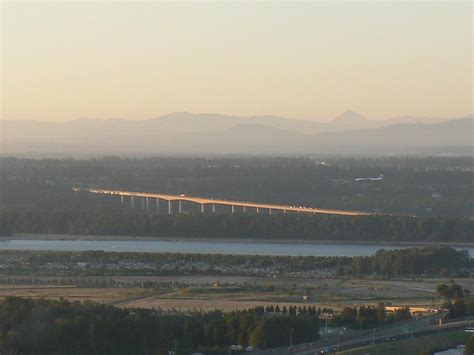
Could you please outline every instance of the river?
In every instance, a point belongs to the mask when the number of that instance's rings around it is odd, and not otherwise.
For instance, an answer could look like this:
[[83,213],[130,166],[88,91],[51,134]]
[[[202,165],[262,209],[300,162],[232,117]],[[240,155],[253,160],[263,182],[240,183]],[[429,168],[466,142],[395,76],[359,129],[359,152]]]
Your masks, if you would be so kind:
[[[411,247],[415,246],[408,244],[378,244],[372,243],[357,244],[321,242],[292,242],[256,241],[192,240],[186,239],[166,240],[48,240],[13,239],[0,241],[0,250],[34,250],[75,251],[97,250],[123,252],[149,252],[172,253],[198,253],[221,254],[303,256],[371,256],[379,249],[383,248],[389,250]],[[467,250],[474,257],[474,246],[455,246],[459,250]]]

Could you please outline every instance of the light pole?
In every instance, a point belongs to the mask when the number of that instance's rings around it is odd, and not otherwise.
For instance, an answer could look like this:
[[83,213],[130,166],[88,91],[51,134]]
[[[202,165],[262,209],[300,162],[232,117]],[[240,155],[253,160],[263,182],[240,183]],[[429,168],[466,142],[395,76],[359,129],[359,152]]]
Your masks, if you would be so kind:
[[328,336],[328,328],[327,330],[328,326],[328,319],[329,318],[325,317],[325,336],[327,340]]

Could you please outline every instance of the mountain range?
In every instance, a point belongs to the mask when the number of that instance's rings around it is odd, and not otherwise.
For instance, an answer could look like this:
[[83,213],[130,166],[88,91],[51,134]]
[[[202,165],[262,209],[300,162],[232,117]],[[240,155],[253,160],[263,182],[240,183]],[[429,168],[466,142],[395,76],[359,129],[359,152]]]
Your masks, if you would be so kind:
[[173,113],[151,119],[135,121],[120,119],[96,119],[82,118],[61,123],[34,121],[1,120],[0,142],[3,155],[89,155],[120,154],[127,155],[184,154],[188,155],[213,154],[291,154],[435,154],[471,155],[473,138],[473,116],[454,117],[448,119],[404,116],[383,120],[370,120],[353,111],[347,111],[328,122],[289,119],[277,116],[259,116],[247,117],[213,114]]

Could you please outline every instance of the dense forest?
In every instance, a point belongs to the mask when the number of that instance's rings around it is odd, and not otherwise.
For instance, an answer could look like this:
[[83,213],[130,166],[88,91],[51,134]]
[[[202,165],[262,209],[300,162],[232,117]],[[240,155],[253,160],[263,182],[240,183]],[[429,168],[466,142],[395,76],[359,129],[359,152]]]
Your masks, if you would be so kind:
[[[361,159],[329,158],[321,159],[299,158],[229,158],[215,159],[193,158],[146,158],[140,159],[108,157],[100,159],[73,160],[0,158],[0,234],[23,233],[42,233],[120,235],[163,237],[214,237],[322,240],[463,242],[472,242],[474,237],[474,222],[470,217],[474,215],[473,162],[472,158],[397,158]],[[386,215],[363,217],[347,217],[322,215],[274,214],[270,216],[251,212],[231,214],[220,208],[213,214],[200,215],[195,205],[185,202],[183,214],[165,214],[147,213],[138,205],[133,210],[127,201],[122,206],[119,199],[82,192],[73,192],[72,187],[97,187],[180,194],[318,207],[380,212]],[[384,180],[371,182],[355,182],[356,178],[382,175]]]
[[207,354],[228,354],[230,345],[252,346],[260,349],[274,347],[289,346],[291,334],[293,344],[314,341],[319,337],[318,313],[314,307],[310,309],[293,307],[289,310],[271,312],[271,317],[262,307],[229,313],[224,313],[218,310],[209,312],[171,313],[157,310],[135,309],[122,309],[102,304],[70,302],[65,300],[54,301],[42,299],[33,300],[9,297],[0,302],[0,353],[20,354],[168,354],[168,351],[176,351],[177,355],[201,351]]
[[[319,338],[319,319],[325,315],[334,312],[330,309],[317,309],[313,306],[258,306],[253,308],[224,313],[218,310],[206,312],[176,312],[135,308],[131,309],[123,309],[103,304],[71,302],[64,300],[27,299],[8,297],[0,302],[0,349],[1,353],[42,354],[167,354],[175,350],[177,354],[187,354],[197,351],[209,354],[229,354],[231,345],[250,346],[254,349],[260,349],[280,347],[315,341]],[[328,322],[330,326],[345,327],[357,329],[368,329],[393,323],[413,319],[408,309],[403,308],[391,313],[387,313],[383,303],[376,306],[347,307]]]
[[472,269],[473,263],[467,251],[456,251],[455,249],[443,247],[439,248],[424,247],[422,248],[414,248],[394,250],[378,250],[375,255],[367,257],[353,257],[351,262],[347,270],[350,275],[364,275],[371,274],[392,276],[424,274],[429,275],[436,274],[443,277],[452,275],[452,273],[462,274],[463,269],[467,272],[465,276],[470,276],[470,269]]
[[1,208],[0,213],[0,234],[7,235],[14,233],[38,233],[84,235],[119,235],[157,237],[203,238],[285,239],[323,241],[385,241],[389,242],[402,241],[437,242],[474,242],[474,221],[467,218],[437,217],[379,216],[347,216],[288,214],[257,215],[249,214],[179,214],[165,215],[147,214],[140,210],[136,210],[105,208],[93,210],[83,209],[15,209]]
[[[41,160],[10,158],[0,158],[0,190],[1,206],[9,208],[31,208],[48,210],[52,208],[100,208],[107,205],[118,207],[118,201],[94,196],[78,196],[71,191],[72,187],[97,187],[139,191],[193,195],[207,197],[330,208],[381,212],[405,215],[469,217],[474,215],[473,176],[473,158],[427,158],[391,157],[374,159],[364,158],[356,159],[328,157],[322,158],[173,158],[145,158],[141,159],[106,157],[101,159],[45,159]],[[358,177],[376,177],[384,174],[383,180],[371,182],[355,182]]]

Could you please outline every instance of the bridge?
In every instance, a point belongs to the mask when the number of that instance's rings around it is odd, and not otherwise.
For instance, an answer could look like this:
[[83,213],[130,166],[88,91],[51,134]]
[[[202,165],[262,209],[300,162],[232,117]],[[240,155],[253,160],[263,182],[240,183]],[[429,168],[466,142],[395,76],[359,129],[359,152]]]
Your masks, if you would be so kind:
[[173,195],[144,192],[139,192],[116,190],[85,188],[87,189],[75,187],[73,191],[87,191],[91,193],[112,196],[119,196],[122,204],[124,204],[124,199],[129,197],[132,209],[136,207],[137,198],[142,200],[142,207],[148,211],[150,208],[150,200],[155,200],[156,210],[159,214],[160,206],[160,200],[168,201],[167,211],[170,215],[173,211],[172,204],[173,200],[178,202],[178,213],[183,213],[183,202],[188,202],[198,204],[201,213],[204,213],[206,210],[205,206],[210,206],[213,213],[216,213],[216,206],[229,206],[231,213],[242,212],[244,213],[251,209],[257,213],[260,213],[262,209],[268,211],[268,214],[272,214],[273,211],[278,211],[283,213],[292,212],[316,214],[329,214],[334,215],[357,216],[370,215],[374,213],[355,211],[313,208],[301,206],[286,205],[237,201],[190,196],[182,194],[178,195]]

